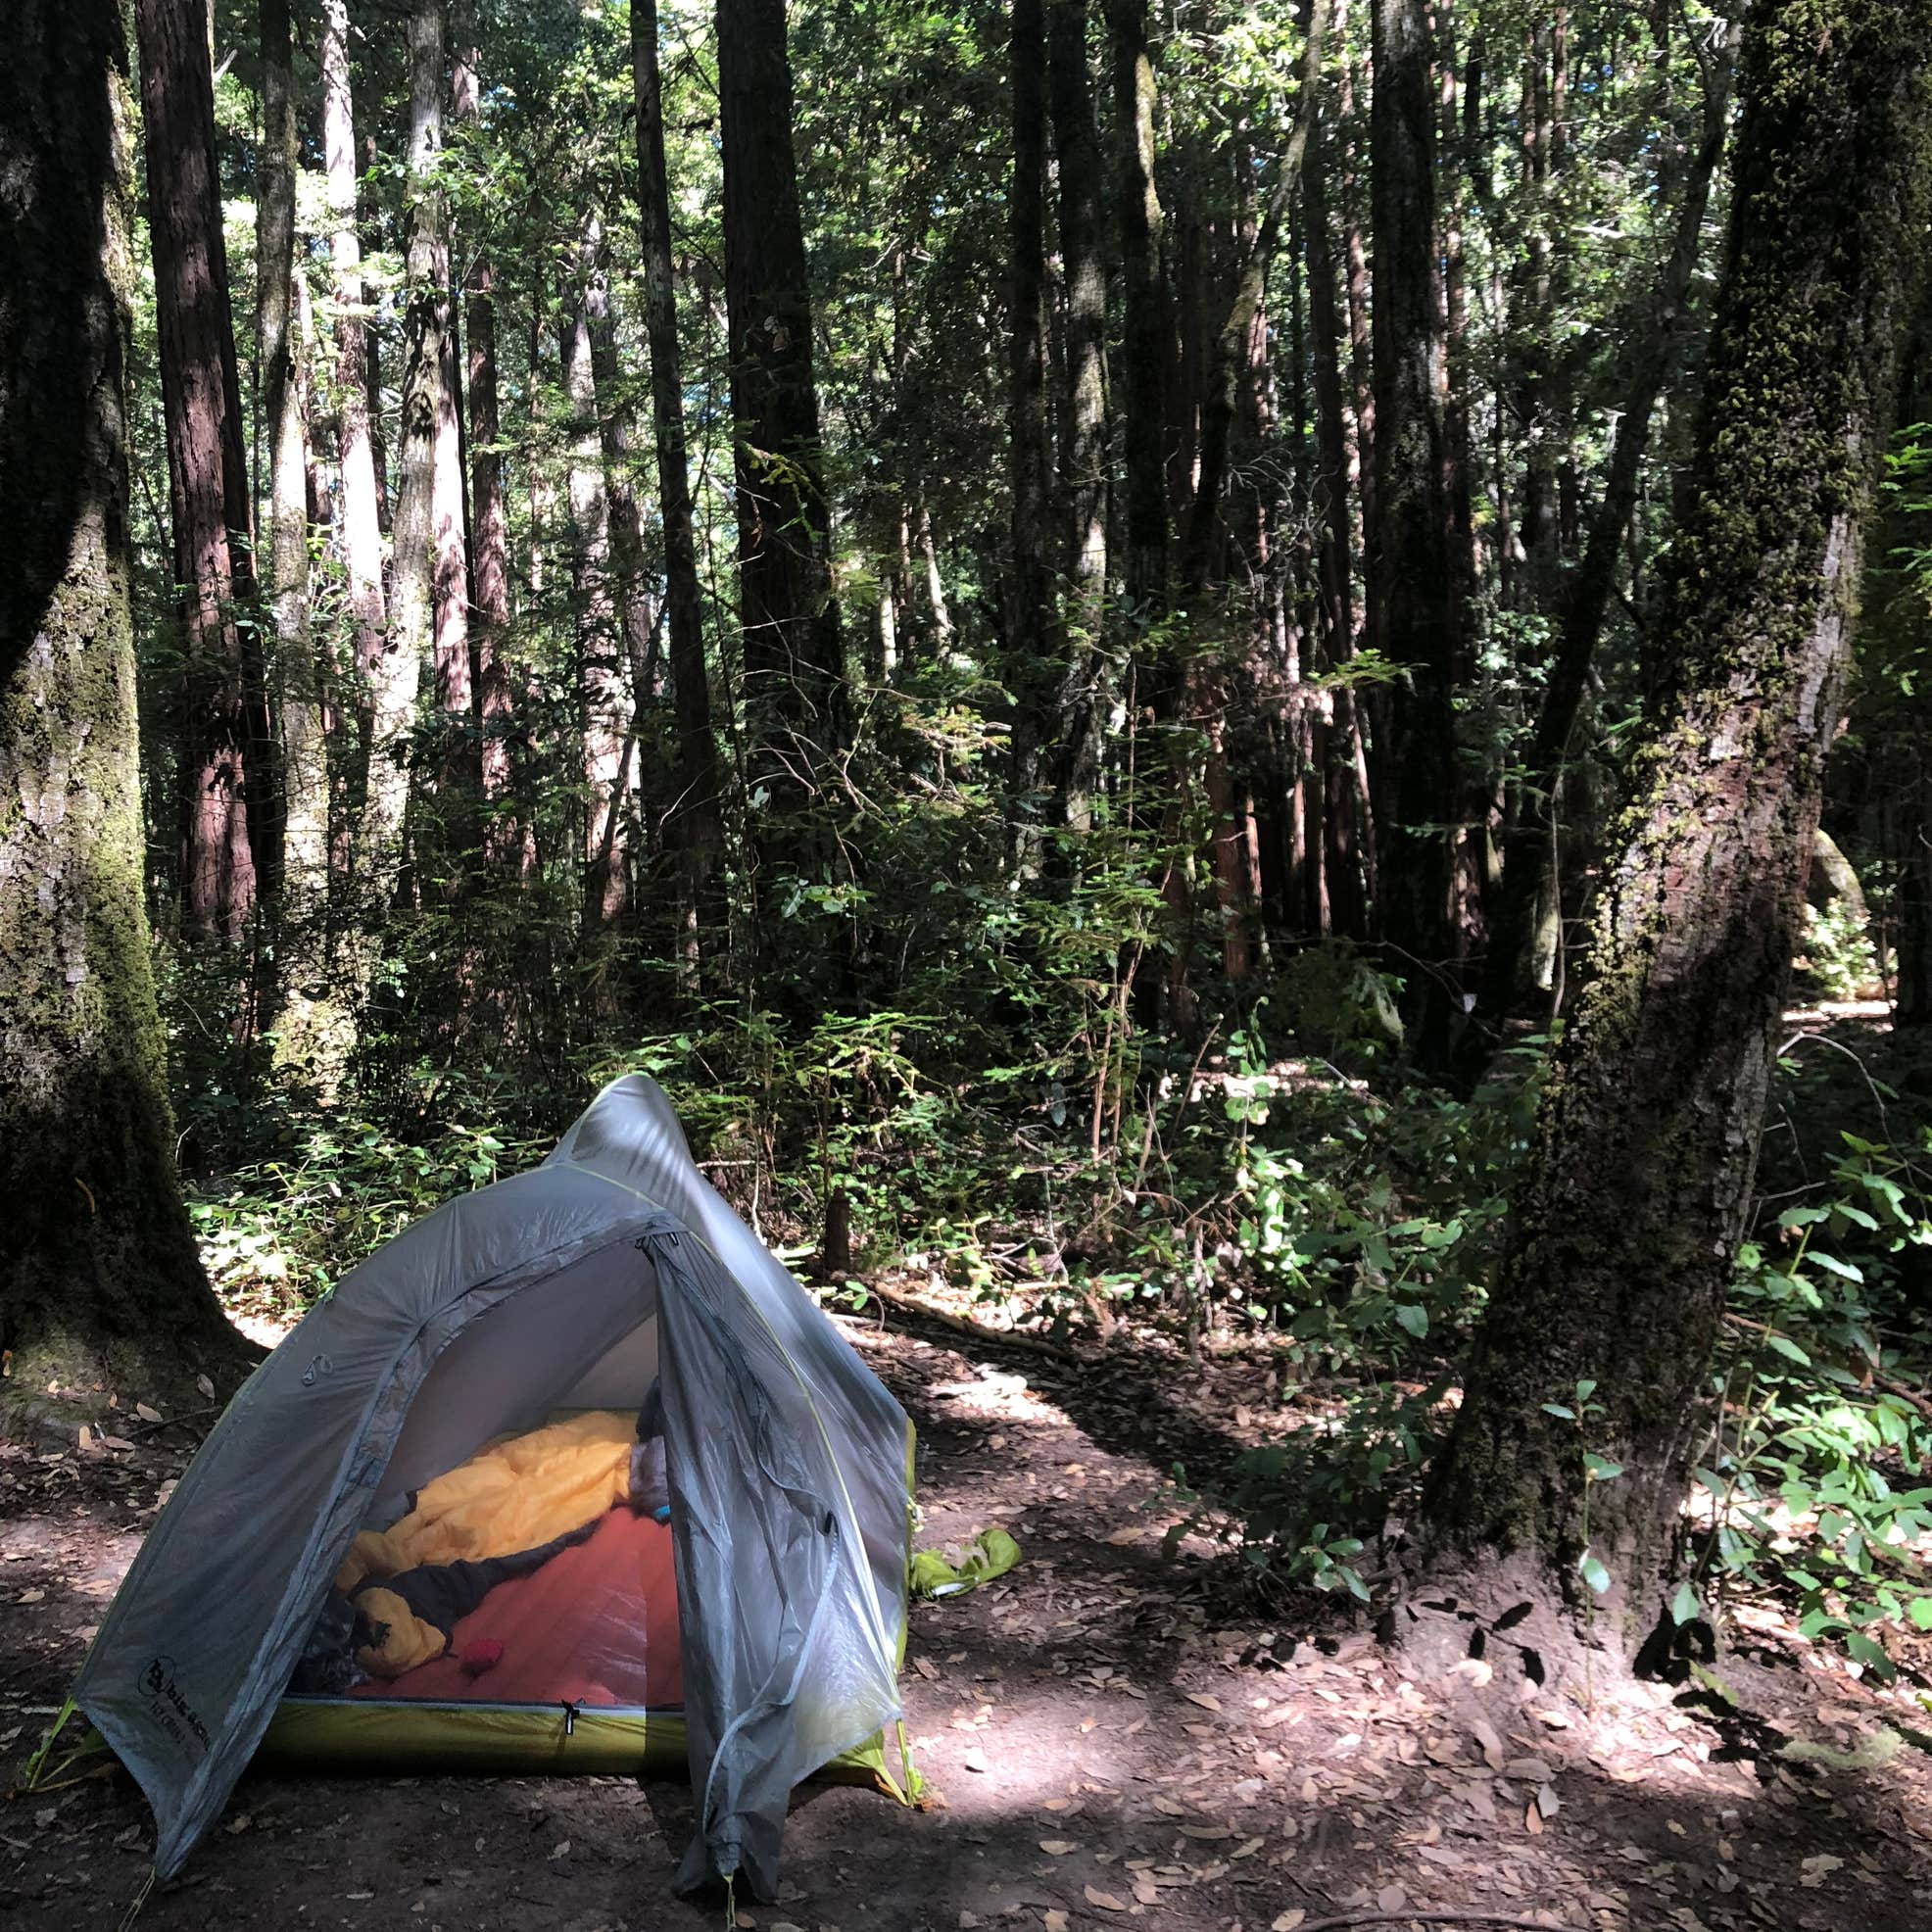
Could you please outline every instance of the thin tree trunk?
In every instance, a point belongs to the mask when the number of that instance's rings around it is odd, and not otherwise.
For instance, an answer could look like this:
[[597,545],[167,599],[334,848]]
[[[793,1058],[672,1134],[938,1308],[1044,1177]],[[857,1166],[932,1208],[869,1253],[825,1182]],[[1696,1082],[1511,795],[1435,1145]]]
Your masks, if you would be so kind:
[[1124,300],[1123,399],[1126,509],[1125,592],[1130,608],[1143,616],[1158,608],[1167,589],[1169,531],[1166,468],[1166,369],[1170,325],[1160,266],[1164,217],[1155,184],[1155,81],[1149,50],[1146,0],[1110,0],[1115,125],[1119,156],[1118,202]]
[[175,581],[183,593],[186,719],[182,760],[182,907],[189,925],[209,935],[238,941],[271,869],[266,748],[269,731],[254,627],[238,619],[254,593],[248,564],[249,498],[218,181],[216,174],[213,89],[204,11],[198,0],[140,0],[134,12],[139,39],[162,386],[169,467]]
[[297,137],[289,0],[260,0],[259,21],[262,58],[263,142],[257,217],[257,321],[264,413],[269,430],[270,534],[268,547],[270,605],[277,646],[275,670],[282,737],[280,799],[284,815],[281,835],[283,873],[296,884],[293,917],[298,926],[322,904],[326,894],[328,791],[320,688],[311,633],[305,337],[300,327],[295,292]]
[[1320,59],[1331,0],[1325,0],[1310,12],[1294,121],[1262,221],[1242,243],[1232,299],[1214,342],[1201,417],[1200,461],[1183,552],[1182,574],[1184,589],[1198,593],[1216,576],[1214,540],[1244,371],[1250,366],[1253,336],[1262,308],[1269,265],[1300,176],[1318,102]]
[[1008,201],[1010,276],[1009,344],[1009,477],[1013,569],[1008,634],[1016,706],[1013,731],[1013,788],[1022,802],[1037,790],[1043,775],[1039,768],[1051,737],[1051,705],[1046,691],[1052,622],[1052,591],[1049,541],[1050,463],[1048,443],[1045,224],[1047,90],[1044,17],[1041,0],[1012,0],[1010,52],[1012,178]]
[[632,47],[648,333],[666,588],[666,620],[683,792],[675,821],[697,920],[700,954],[715,982],[729,951],[724,877],[723,777],[711,715],[687,453],[657,43],[656,0],[632,0]]
[[131,617],[125,364],[132,276],[128,131],[133,121],[122,18],[118,8],[24,0],[9,10],[7,59],[0,67],[0,519],[8,554],[0,579],[0,954],[7,962],[5,1024],[0,1026],[0,1173],[8,1229],[0,1247],[0,1347],[9,1355],[0,1425],[71,1429],[109,1398],[195,1402],[193,1376],[205,1368],[226,1381],[242,1351],[206,1283],[177,1183],[162,1032],[149,966]]
[[[472,250],[465,274],[464,332],[467,354],[469,529],[472,585],[472,637],[479,731],[478,772],[484,812],[483,851],[494,866],[527,876],[535,853],[508,801],[513,780],[509,746],[516,715],[514,690],[504,655],[510,622],[508,525],[502,465],[494,266],[487,252]],[[453,105],[457,120],[474,121],[480,118],[480,53],[472,46],[458,55],[453,74]]]
[[1715,51],[1707,99],[1705,136],[1684,188],[1669,255],[1660,275],[1649,324],[1631,349],[1628,378],[1602,495],[1591,516],[1584,554],[1563,601],[1558,645],[1532,732],[1513,823],[1506,829],[1504,877],[1488,947],[1484,1004],[1495,1021],[1511,1011],[1521,992],[1537,899],[1545,890],[1556,829],[1555,812],[1562,773],[1603,625],[1615,591],[1623,544],[1637,502],[1643,463],[1657,404],[1679,358],[1710,191],[1728,130],[1733,65],[1729,35]]
[[[1924,0],[1771,0],[1749,17],[1731,222],[1686,511],[1660,606],[1659,661],[1669,670],[1599,915],[1590,985],[1562,1045],[1500,1278],[1426,1513],[1439,1538],[1556,1577],[1573,1599],[1585,1545],[1608,1573],[1610,1613],[1631,1650],[1652,1632],[1674,1555],[1701,1391],[1745,1224],[1828,749],[1838,723],[1862,546],[1932,196],[1932,4]],[[1582,1446],[1621,1471],[1591,1482]]]
[[1107,385],[1105,360],[1107,274],[1101,251],[1102,177],[1088,72],[1086,0],[1046,0],[1050,111],[1058,162],[1060,253],[1066,283],[1066,357],[1058,468],[1064,515],[1060,568],[1067,589],[1060,617],[1059,687],[1056,700],[1053,814],[1057,822],[1081,831],[1088,827],[1099,771],[1104,659],[1101,651],[1107,585]]
[[1377,412],[1374,550],[1378,559],[1377,644],[1385,659],[1406,673],[1390,692],[1379,820],[1382,928],[1406,982],[1413,1049],[1423,1065],[1439,1065],[1447,1054],[1457,938],[1450,919],[1451,837],[1445,822],[1457,809],[1453,679],[1465,613],[1457,604],[1446,497],[1444,429],[1436,374],[1443,347],[1433,284],[1436,245],[1431,43],[1426,0],[1375,0],[1373,160],[1376,267],[1375,353]]
[[569,411],[568,485],[583,798],[580,846],[583,868],[583,918],[586,934],[614,928],[624,910],[627,872],[621,797],[626,731],[630,710],[626,673],[628,657],[612,571],[609,498],[598,408],[590,305],[600,236],[593,218],[579,241],[578,274],[560,321],[560,343],[564,388]]
[[370,347],[364,323],[365,296],[358,222],[357,153],[349,65],[347,0],[321,0],[319,57],[323,87],[324,151],[330,224],[338,470],[337,532],[352,628],[357,739],[351,774],[343,789],[346,814],[357,822],[355,843],[342,851],[334,866],[337,887],[347,888],[351,867],[369,863],[368,835],[377,832],[379,848],[400,827],[401,799],[372,822],[366,815],[370,789],[392,785],[414,702],[414,669],[397,664],[394,644],[387,639],[381,548],[382,531],[370,421]]

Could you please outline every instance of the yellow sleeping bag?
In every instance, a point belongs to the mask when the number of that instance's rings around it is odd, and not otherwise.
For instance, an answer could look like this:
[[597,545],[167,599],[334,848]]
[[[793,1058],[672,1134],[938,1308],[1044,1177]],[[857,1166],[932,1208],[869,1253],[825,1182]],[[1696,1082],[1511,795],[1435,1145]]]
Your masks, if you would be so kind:
[[387,1530],[359,1533],[335,1580],[335,1588],[349,1594],[367,1578],[387,1578],[421,1566],[507,1556],[537,1547],[586,1524],[628,1498],[630,1453],[636,1441],[636,1419],[630,1414],[593,1412],[498,1442],[421,1488],[414,1508]]

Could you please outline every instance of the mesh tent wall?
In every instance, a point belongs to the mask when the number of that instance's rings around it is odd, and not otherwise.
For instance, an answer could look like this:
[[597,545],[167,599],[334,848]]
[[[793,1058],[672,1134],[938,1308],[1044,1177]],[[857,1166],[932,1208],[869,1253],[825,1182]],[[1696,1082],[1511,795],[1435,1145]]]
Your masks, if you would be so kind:
[[[340,1281],[260,1367],[226,1409],[147,1537],[93,1643],[72,1697],[141,1785],[157,1817],[156,1872],[171,1877],[215,1817],[272,1721],[305,1639],[358,1529],[396,1514],[406,1493],[493,1439],[572,1408],[632,1406],[660,1374],[685,1706],[657,1727],[657,1741],[683,1734],[698,1804],[698,1832],[678,1876],[682,1888],[735,1873],[763,1898],[775,1889],[782,1821],[793,1785],[897,1721],[910,1514],[910,1425],[899,1405],[697,1170],[666,1096],[647,1078],[632,1075],[607,1086],[542,1166],[455,1200],[407,1229]],[[490,1759],[488,1707],[439,1715],[457,1756]],[[378,1705],[355,1720],[371,1736],[382,1732]]]

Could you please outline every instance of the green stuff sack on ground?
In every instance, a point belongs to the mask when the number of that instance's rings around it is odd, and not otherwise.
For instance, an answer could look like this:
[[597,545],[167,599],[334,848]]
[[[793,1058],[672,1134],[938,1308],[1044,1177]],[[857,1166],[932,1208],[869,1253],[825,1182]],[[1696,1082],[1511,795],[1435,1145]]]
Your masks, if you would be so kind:
[[996,1526],[984,1529],[966,1549],[957,1565],[948,1562],[942,1551],[929,1549],[914,1554],[908,1571],[909,1589],[914,1596],[936,1600],[960,1594],[1009,1571],[1021,1561],[1021,1549],[1008,1532]]

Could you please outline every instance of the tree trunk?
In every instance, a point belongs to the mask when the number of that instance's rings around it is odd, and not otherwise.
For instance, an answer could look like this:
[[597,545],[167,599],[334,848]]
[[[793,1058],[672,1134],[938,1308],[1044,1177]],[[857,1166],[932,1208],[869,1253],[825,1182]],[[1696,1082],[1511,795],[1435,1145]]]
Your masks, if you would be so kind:
[[793,90],[783,0],[717,0],[718,80],[724,184],[725,266],[739,533],[741,612],[749,793],[767,799],[753,816],[760,895],[769,894],[783,873],[810,876],[823,868],[822,840],[802,819],[823,789],[846,734],[844,648],[830,564],[828,510],[823,489],[810,295],[793,141]]
[[[1650,1632],[1672,1560],[1693,1445],[1706,1431],[1696,1410],[1746,1217],[1827,750],[1838,721],[1861,546],[1932,191],[1932,0],[1774,0],[1752,13],[1746,32],[1731,222],[1687,506],[1662,598],[1658,657],[1669,673],[1599,913],[1590,985],[1561,1049],[1541,1118],[1539,1143],[1450,1441],[1432,1481],[1426,1519],[1444,1542],[1556,1575],[1573,1600],[1585,1545],[1608,1573],[1608,1611],[1631,1647]],[[1584,1448],[1622,1469],[1587,1481]]]
[[[482,849],[495,867],[527,874],[535,856],[508,801],[512,784],[510,742],[517,707],[504,653],[509,627],[508,527],[501,453],[494,266],[486,251],[473,250],[465,274],[464,333],[467,355],[470,549],[473,586],[472,626],[480,735],[479,779],[485,815]],[[453,74],[453,107],[458,120],[475,121],[480,117],[480,55],[473,46],[459,55]]]
[[[393,523],[390,642],[397,658],[396,681],[413,688],[425,659],[430,664],[436,753],[434,804],[417,824],[440,871],[461,847],[469,772],[459,750],[466,740],[471,700],[467,622],[467,576],[457,389],[451,378],[454,351],[447,204],[434,178],[443,146],[443,97],[448,75],[444,0],[412,0],[410,22],[411,139],[406,189],[410,237],[406,272],[406,347],[398,492]],[[408,797],[407,784],[379,787],[373,774],[369,789],[369,845],[385,844],[393,834],[389,817]]]
[[251,519],[218,181],[216,174],[213,89],[204,9],[198,0],[139,0],[135,13],[139,40],[162,387],[169,457],[175,582],[183,593],[185,713],[182,752],[182,909],[189,926],[211,936],[239,940],[271,866],[266,749],[268,726],[257,634],[237,613],[254,597],[247,551]]
[[1105,353],[1107,275],[1101,248],[1102,178],[1088,73],[1086,0],[1046,0],[1050,113],[1058,161],[1060,252],[1066,285],[1066,349],[1058,468],[1063,516],[1060,569],[1066,588],[1059,625],[1052,812],[1057,823],[1086,830],[1099,774],[1104,660],[1101,649],[1107,587],[1107,406]]
[[125,361],[130,325],[129,137],[133,121],[121,17],[117,8],[24,0],[9,12],[8,59],[0,69],[0,528],[7,532],[8,566],[0,575],[0,954],[8,979],[0,1046],[0,1172],[9,1228],[0,1249],[0,1347],[11,1354],[0,1427],[67,1426],[105,1406],[104,1387],[131,1400],[191,1401],[198,1369],[225,1379],[244,1352],[209,1290],[177,1186],[161,1027],[148,958],[129,584]]
[[1499,1021],[1521,997],[1538,899],[1545,892],[1556,827],[1555,810],[1566,756],[1618,576],[1623,542],[1635,509],[1652,418],[1679,354],[1709,195],[1728,129],[1733,65],[1729,34],[1715,52],[1704,140],[1686,183],[1669,255],[1661,273],[1648,327],[1631,349],[1628,379],[1601,498],[1590,519],[1584,555],[1563,600],[1558,645],[1533,728],[1513,821],[1506,831],[1504,879],[1488,942],[1484,1003],[1493,1021]]
[[1109,0],[1116,138],[1119,152],[1119,219],[1124,300],[1123,395],[1126,517],[1125,591],[1130,608],[1143,618],[1158,608],[1167,588],[1169,533],[1166,470],[1166,368],[1170,324],[1160,266],[1163,216],[1155,184],[1154,75],[1149,52],[1146,0]]
[[[364,812],[369,787],[388,783],[413,706],[414,681],[412,668],[405,690],[396,673],[393,646],[386,643],[380,519],[368,403],[369,356],[364,320],[365,298],[358,224],[356,144],[349,66],[347,0],[321,0],[319,44],[333,303],[334,395],[338,463],[337,533],[352,629],[357,744],[345,793],[345,815],[355,819],[363,837],[370,828]],[[358,856],[346,844],[332,867],[337,887],[345,887]],[[392,817],[386,821],[400,827],[400,801]]]
[[625,647],[612,575],[609,502],[598,407],[589,300],[597,268],[598,230],[593,218],[579,243],[578,279],[568,292],[559,329],[563,381],[569,411],[568,496],[570,512],[572,598],[575,623],[583,802],[580,849],[583,866],[583,918],[586,935],[614,927],[623,913],[626,873],[621,796],[626,729],[629,717]]
[[264,414],[269,430],[270,529],[268,546],[270,607],[276,642],[276,685],[282,733],[281,783],[283,871],[297,885],[290,913],[299,926],[322,903],[326,891],[328,790],[320,688],[311,636],[308,480],[309,464],[305,345],[294,290],[297,143],[289,0],[260,0],[263,136],[257,225],[258,334]]
[[1444,350],[1433,284],[1436,247],[1431,51],[1427,0],[1375,0],[1375,72],[1372,136],[1375,264],[1376,500],[1374,535],[1379,650],[1404,675],[1390,690],[1381,781],[1385,803],[1379,811],[1381,926],[1405,981],[1412,1049],[1424,1066],[1441,1065],[1448,1051],[1457,940],[1450,918],[1451,820],[1458,806],[1453,682],[1465,615],[1457,604],[1445,480],[1445,432],[1436,375]]
[[1052,621],[1052,580],[1048,550],[1050,484],[1047,401],[1045,212],[1047,101],[1045,31],[1041,0],[1012,0],[1010,64],[1013,165],[1008,203],[1010,271],[1009,349],[1009,470],[1012,586],[1008,640],[1016,702],[1013,732],[1013,786],[1023,823],[1032,813],[1025,801],[1040,788],[1044,755],[1051,737],[1048,686]]
[[658,54],[656,0],[632,0],[632,47],[648,333],[666,588],[666,621],[683,792],[675,824],[697,920],[700,958],[715,981],[730,950],[724,874],[723,776],[711,714],[687,452]]

